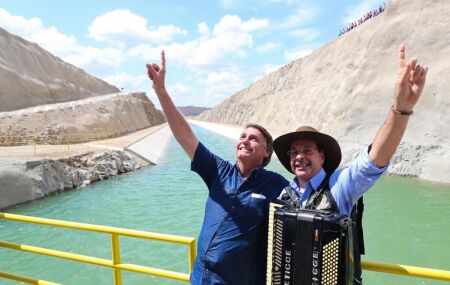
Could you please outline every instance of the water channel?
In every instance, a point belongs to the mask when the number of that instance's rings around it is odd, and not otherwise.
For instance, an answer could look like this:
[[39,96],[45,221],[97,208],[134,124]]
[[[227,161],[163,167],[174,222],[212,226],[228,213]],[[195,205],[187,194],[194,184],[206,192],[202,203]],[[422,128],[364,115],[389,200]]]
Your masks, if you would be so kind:
[[[170,139],[165,153],[159,165],[127,174],[82,188],[7,209],[6,212],[41,217],[104,225],[193,237],[198,235],[202,221],[207,192],[202,180],[190,170],[190,161],[174,139]],[[362,259],[450,270],[450,187],[396,177],[384,176],[365,196],[364,229],[367,254]],[[113,284],[112,269],[0,248],[0,270],[65,284]],[[6,221],[0,221],[0,240],[67,251],[109,259],[111,258],[110,237],[106,235]],[[188,273],[187,247],[131,238],[121,238],[122,262],[143,265]],[[194,126],[195,133],[213,152],[234,162],[234,144],[231,140]],[[364,271],[364,279],[366,285],[386,284],[405,285],[434,284],[447,284],[445,282]],[[123,271],[124,284],[187,284],[182,282]],[[268,168],[292,178],[277,160],[273,160]],[[17,284],[16,282],[0,279],[0,284]]]

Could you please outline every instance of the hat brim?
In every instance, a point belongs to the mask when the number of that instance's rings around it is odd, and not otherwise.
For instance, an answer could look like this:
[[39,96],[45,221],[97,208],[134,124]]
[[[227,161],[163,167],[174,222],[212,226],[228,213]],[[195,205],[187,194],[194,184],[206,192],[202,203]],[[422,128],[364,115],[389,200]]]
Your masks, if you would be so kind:
[[332,137],[326,134],[318,132],[310,131],[297,131],[282,135],[274,140],[273,145],[274,150],[279,160],[282,164],[289,172],[293,173],[293,172],[290,166],[290,159],[287,153],[290,149],[292,142],[296,140],[305,139],[311,140],[317,143],[319,147],[325,154],[325,160],[323,166],[324,170],[328,173],[332,172],[337,169],[341,161],[342,156],[340,147],[337,141]]

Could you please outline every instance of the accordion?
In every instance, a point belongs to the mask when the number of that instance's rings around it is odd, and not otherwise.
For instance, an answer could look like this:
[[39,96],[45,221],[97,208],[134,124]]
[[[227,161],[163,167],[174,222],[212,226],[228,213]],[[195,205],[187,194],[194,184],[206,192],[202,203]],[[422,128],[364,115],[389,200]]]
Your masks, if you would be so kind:
[[353,258],[352,223],[350,218],[336,213],[324,212],[317,210],[291,209],[278,204],[271,203],[269,214],[268,249],[266,285],[334,285],[353,284],[354,265]]

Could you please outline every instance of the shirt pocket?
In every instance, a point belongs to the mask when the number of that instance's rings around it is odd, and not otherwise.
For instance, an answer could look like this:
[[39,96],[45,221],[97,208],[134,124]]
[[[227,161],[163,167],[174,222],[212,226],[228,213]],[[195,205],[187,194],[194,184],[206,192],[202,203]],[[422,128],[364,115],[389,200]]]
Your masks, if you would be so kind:
[[269,203],[266,197],[262,194],[256,193],[252,193],[250,198],[249,207],[248,206],[250,214],[254,218],[256,222],[262,222],[264,219],[268,214],[268,203]]

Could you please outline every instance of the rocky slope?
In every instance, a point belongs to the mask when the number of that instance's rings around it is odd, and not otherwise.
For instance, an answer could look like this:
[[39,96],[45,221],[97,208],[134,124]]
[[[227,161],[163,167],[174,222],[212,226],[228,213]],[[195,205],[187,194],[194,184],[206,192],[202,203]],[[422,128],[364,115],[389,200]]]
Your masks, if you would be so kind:
[[53,55],[36,44],[9,33],[5,30],[0,28],[0,111],[8,111],[26,108],[38,105],[76,100],[95,96],[119,92],[119,89],[93,76]]
[[443,0],[416,0],[410,1],[392,0],[387,2],[385,12],[313,52],[311,55],[293,62],[270,74],[229,98],[211,110],[200,115],[200,119],[227,124],[243,125],[249,122],[258,122],[272,129],[283,131],[292,131],[302,125],[310,125],[337,138],[344,148],[343,166],[347,163],[359,147],[370,142],[386,117],[392,102],[397,69],[397,50],[400,43],[405,43],[407,50],[407,57],[417,56],[421,62],[429,66],[427,85],[421,100],[415,109],[402,144],[390,169],[391,173],[450,183],[450,147],[449,143],[450,129],[450,97],[448,93],[450,89],[450,57],[450,2]]
[[93,97],[64,103],[48,104],[20,110],[0,113],[0,145],[13,145],[28,144],[32,142],[57,144],[67,142],[75,143],[120,136],[135,131],[163,123],[165,118],[161,111],[157,110],[146,95],[137,93],[120,93]]
[[93,182],[110,178],[120,174],[138,169],[146,165],[146,163],[121,151],[102,151],[73,157],[61,160],[44,160],[21,162],[0,166],[0,191],[1,195],[0,204],[0,209],[21,203],[45,197],[49,195],[73,188],[82,187]]
[[32,142],[44,142],[57,143],[61,141],[87,141],[93,138],[108,136],[117,136],[159,124],[165,121],[163,114],[157,110],[144,93],[119,93],[117,88],[56,57],[36,44],[11,34],[0,28],[0,145],[25,144]]

